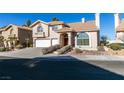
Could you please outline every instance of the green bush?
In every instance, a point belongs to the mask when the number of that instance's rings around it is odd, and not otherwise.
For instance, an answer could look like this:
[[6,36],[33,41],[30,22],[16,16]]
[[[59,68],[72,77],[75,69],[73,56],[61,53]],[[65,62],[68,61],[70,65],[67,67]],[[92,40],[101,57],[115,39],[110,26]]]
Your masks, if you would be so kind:
[[114,50],[121,50],[122,48],[120,44],[116,43],[113,43],[109,45],[110,48]]
[[0,48],[0,52],[6,51],[6,49],[4,48]]

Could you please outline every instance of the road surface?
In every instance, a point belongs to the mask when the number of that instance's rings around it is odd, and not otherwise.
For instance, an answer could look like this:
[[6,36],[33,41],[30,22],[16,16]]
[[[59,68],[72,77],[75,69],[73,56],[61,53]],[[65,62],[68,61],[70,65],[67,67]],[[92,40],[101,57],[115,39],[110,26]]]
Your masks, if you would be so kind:
[[[108,68],[111,64],[112,65],[114,70],[110,69],[104,68],[105,66],[104,67],[105,63],[107,66],[108,62],[103,62],[104,64],[100,66],[97,64],[100,64],[100,61],[83,61],[70,56],[56,56],[42,57],[29,59],[19,58],[14,58],[2,57],[1,55],[0,60],[0,79],[3,80],[120,80],[124,79],[123,72],[122,74],[115,70],[118,70],[115,68],[121,68],[124,66],[124,62],[110,62]],[[122,69],[120,70],[124,72],[124,69]]]

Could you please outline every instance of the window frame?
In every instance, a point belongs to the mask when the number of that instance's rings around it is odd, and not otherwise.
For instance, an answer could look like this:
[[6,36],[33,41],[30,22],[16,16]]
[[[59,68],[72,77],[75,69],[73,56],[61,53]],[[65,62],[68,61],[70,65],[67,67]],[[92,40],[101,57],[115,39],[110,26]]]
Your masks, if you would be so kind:
[[[41,25],[37,27],[37,32],[39,33],[44,31],[43,27]],[[43,28],[42,29],[42,30],[39,29]]]
[[[82,32],[78,34],[77,37],[77,46],[90,46],[90,39],[88,34],[84,32]],[[83,37],[84,34],[85,37]],[[80,38],[79,36],[80,34]]]
[[52,28],[52,30],[58,30],[58,25],[53,25]]

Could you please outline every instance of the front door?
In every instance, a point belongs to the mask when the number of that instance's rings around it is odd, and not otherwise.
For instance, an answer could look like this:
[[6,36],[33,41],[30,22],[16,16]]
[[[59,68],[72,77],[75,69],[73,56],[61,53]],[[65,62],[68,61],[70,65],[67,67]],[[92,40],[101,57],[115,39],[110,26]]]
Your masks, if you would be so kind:
[[66,34],[64,34],[64,38],[63,43],[64,46],[68,45],[68,35]]

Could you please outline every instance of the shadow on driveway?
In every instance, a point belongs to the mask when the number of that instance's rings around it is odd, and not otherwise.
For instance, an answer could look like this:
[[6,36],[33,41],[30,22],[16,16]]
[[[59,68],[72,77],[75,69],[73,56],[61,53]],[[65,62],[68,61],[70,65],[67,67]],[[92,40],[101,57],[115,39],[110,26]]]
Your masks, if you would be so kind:
[[89,64],[84,61],[82,61],[70,56],[61,56],[55,57],[50,56],[52,57],[46,57],[31,59],[0,59],[0,79],[3,80],[123,80],[124,78],[123,76],[119,75],[103,69],[99,67]]

